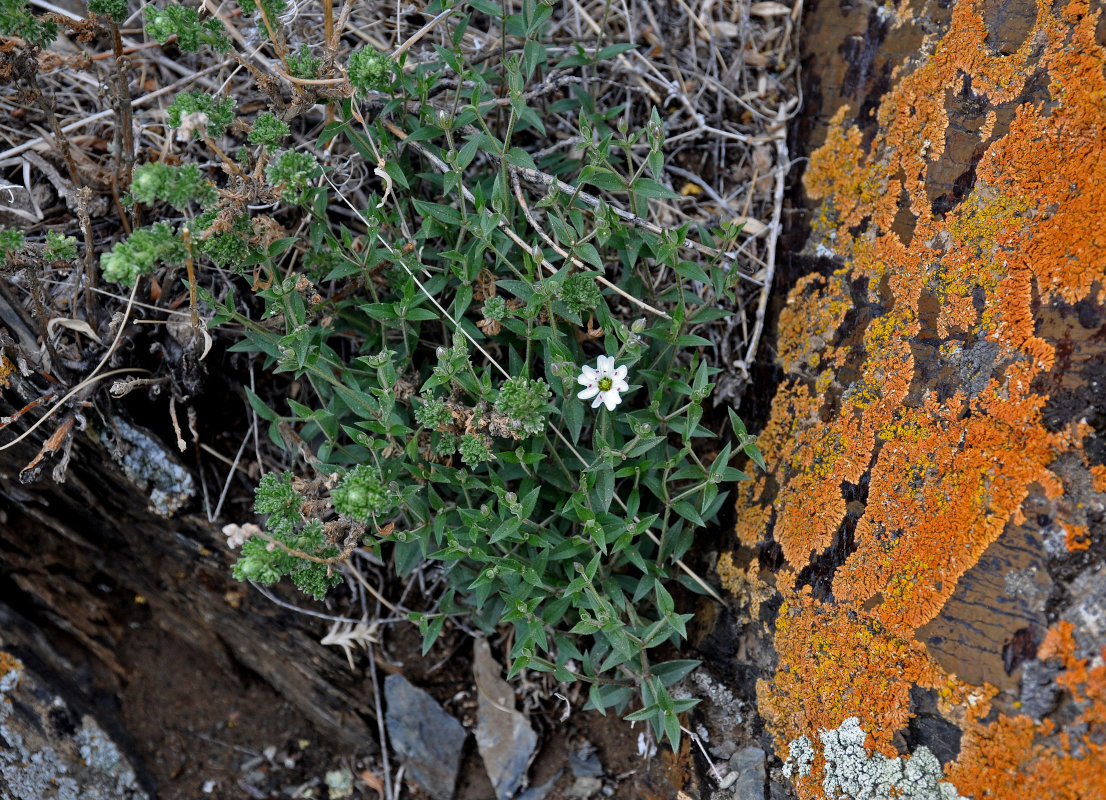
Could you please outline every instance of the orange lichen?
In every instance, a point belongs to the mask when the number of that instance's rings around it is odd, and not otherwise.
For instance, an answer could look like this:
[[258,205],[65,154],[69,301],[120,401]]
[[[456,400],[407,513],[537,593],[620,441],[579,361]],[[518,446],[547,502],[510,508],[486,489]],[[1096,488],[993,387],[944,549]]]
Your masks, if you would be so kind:
[[[930,55],[883,98],[870,155],[857,128],[845,126],[846,110],[839,111],[823,147],[813,155],[805,179],[809,195],[824,200],[813,223],[814,235],[847,260],[847,269],[827,278],[807,277],[793,292],[781,317],[779,353],[788,376],[777,394],[760,444],[774,472],[738,490],[738,530],[741,543],[752,547],[769,534],[789,565],[776,578],[785,600],[777,621],[778,670],[758,687],[758,703],[780,748],[857,715],[873,748],[893,756],[892,739],[909,718],[911,685],[937,689],[945,713],[966,731],[961,755],[949,774],[961,793],[982,797],[1095,797],[1088,787],[1106,785],[1102,746],[1019,716],[982,723],[996,689],[963,685],[942,669],[917,640],[918,628],[937,617],[962,577],[1006,530],[1025,521],[1022,505],[1032,493],[1058,500],[1065,488],[1052,466],[1059,455],[1080,448],[1089,429],[1077,421],[1058,432],[1045,425],[1041,378],[1057,368],[1057,347],[1038,327],[1038,308],[1049,303],[1101,302],[1106,279],[1106,159],[1100,156],[1106,136],[1106,54],[1094,41],[1098,16],[1081,0],[1056,8],[1040,0],[1035,25],[1015,53],[1003,56],[988,45],[981,0],[959,0],[947,32]],[[1012,101],[1043,71],[1047,74],[1050,102],[1018,108],[1006,132],[981,151],[974,186],[965,200],[941,216],[927,194],[927,176],[947,149],[948,96],[966,86],[992,106]],[[832,595],[793,590],[795,575],[837,540],[850,510],[844,489],[867,481],[867,498],[851,532],[854,548],[832,575]],[[1101,725],[1103,667],[1080,666],[1066,657],[1063,685],[1085,700],[1085,723]],[[908,242],[893,227],[903,196],[916,222]],[[797,785],[803,799],[822,795],[816,770]],[[1089,546],[1088,529],[1068,523],[1068,547]],[[861,331],[838,330],[853,306]],[[867,307],[854,302],[850,287],[867,284]],[[1106,491],[1106,468],[1092,468],[1095,490]],[[992,110],[984,124],[983,141],[991,140],[998,119]]]
[[1042,659],[1057,658],[1064,667],[1056,682],[1067,690],[1077,712],[1074,722],[1067,730],[1058,732],[1049,720],[1038,723],[1027,717],[1000,717],[993,725],[969,727],[962,742],[961,756],[948,775],[962,794],[969,794],[978,800],[1039,800],[1046,797],[1061,800],[1102,800],[1106,795],[1106,783],[1103,773],[1106,762],[1106,746],[1101,741],[1106,715],[1106,647],[1096,666],[1089,667],[1088,660],[1077,658],[1072,623],[1062,620],[1046,634],[1037,655]]
[[716,569],[723,586],[739,603],[748,604],[750,618],[759,619],[761,604],[775,595],[771,586],[760,578],[758,565],[754,564],[743,570],[734,563],[731,553],[722,553],[719,558]]
[[785,309],[781,311],[778,324],[780,348],[778,358],[784,370],[790,372],[802,365],[814,369],[820,367],[820,354],[828,339],[841,323],[852,304],[846,286],[839,280],[832,281],[834,291],[831,295],[822,294],[823,301],[814,306],[797,301],[809,287],[816,291],[826,285],[826,278],[816,273],[800,278]]
[[1092,476],[1094,491],[1102,493],[1106,493],[1106,465],[1096,465],[1090,467],[1089,470]]
[[[775,733],[785,742],[821,729],[835,728],[847,717],[857,716],[865,730],[871,732],[874,749],[893,757],[892,734],[909,721],[909,691],[913,683],[942,690],[947,697],[966,698],[965,687],[930,661],[924,647],[911,639],[902,638],[864,610],[861,604],[847,603],[826,604],[816,601],[805,586],[800,592],[787,592],[777,619],[776,651],[781,661],[771,685],[762,683],[757,694],[761,713],[775,721]],[[796,696],[806,696],[807,702],[795,705],[789,701]]]
[[1089,549],[1091,542],[1089,531],[1087,526],[1077,525],[1069,525],[1067,528],[1065,541],[1067,549],[1072,552]]

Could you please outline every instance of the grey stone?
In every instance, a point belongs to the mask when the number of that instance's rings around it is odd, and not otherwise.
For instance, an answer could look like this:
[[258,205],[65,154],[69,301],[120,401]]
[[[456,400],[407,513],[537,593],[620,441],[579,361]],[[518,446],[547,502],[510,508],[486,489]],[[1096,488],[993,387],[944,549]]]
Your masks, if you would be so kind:
[[563,773],[563,770],[559,770],[556,774],[543,784],[531,787],[523,792],[514,799],[516,800],[544,800],[548,796]]
[[733,797],[737,800],[764,800],[766,775],[765,770],[765,752],[760,748],[753,746],[738,749],[729,759],[730,768],[738,775],[737,781],[734,786],[734,792]]
[[1056,707],[1061,695],[1061,688],[1055,683],[1055,679],[1062,670],[1061,665],[1053,660],[1044,661],[1033,659],[1022,663],[1020,694],[1021,711],[1039,722]]
[[714,746],[709,749],[710,754],[716,758],[723,759],[728,759],[733,755],[736,750],[736,744],[731,740],[726,740]]
[[1071,607],[1061,617],[1074,625],[1073,635],[1077,646],[1077,657],[1094,659],[1098,655],[1106,635],[1106,571],[1099,563],[1084,570],[1071,583],[1069,591],[1074,601]]
[[500,665],[494,660],[487,639],[480,638],[475,641],[473,670],[478,698],[476,741],[488,775],[496,792],[497,800],[507,800],[514,796],[523,783],[530,762],[538,742],[537,734],[531,728],[525,715],[515,710],[515,695],[510,685],[500,677]]
[[602,778],[604,771],[603,767],[590,743],[586,744],[578,750],[570,753],[569,761],[575,780],[573,784],[567,791],[567,796],[574,798],[588,798],[600,791],[603,787]]
[[401,675],[393,674],[385,678],[386,724],[390,741],[399,758],[406,766],[413,779],[437,800],[452,800],[467,733],[459,722],[443,710],[428,693],[414,686]]
[[601,778],[604,773],[604,769],[591,743],[586,743],[583,747],[571,753],[569,758],[570,766],[575,777],[586,777]]
[[574,782],[567,791],[566,796],[570,798],[590,798],[601,790],[603,786],[601,779],[585,776],[583,777],[577,777]]
[[324,781],[328,789],[328,796],[329,800],[342,800],[352,796],[354,788],[354,777],[352,771],[343,767],[343,768],[326,772]]

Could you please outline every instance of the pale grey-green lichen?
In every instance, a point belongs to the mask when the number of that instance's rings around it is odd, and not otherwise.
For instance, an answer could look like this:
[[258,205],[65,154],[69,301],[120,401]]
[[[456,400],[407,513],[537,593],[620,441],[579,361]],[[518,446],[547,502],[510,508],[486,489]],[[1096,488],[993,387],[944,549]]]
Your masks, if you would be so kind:
[[783,766],[783,773],[789,780],[796,771],[800,777],[804,777],[810,773],[814,755],[814,749],[813,744],[807,736],[802,736],[789,743],[789,755]]
[[101,439],[109,447],[128,478],[148,495],[150,509],[161,516],[171,516],[195,495],[195,484],[191,474],[162,443],[143,429],[131,425],[119,417],[112,417],[110,426],[101,433]]
[[836,730],[823,730],[819,732],[825,762],[823,787],[826,797],[833,800],[964,800],[951,783],[942,780],[943,774],[940,763],[928,748],[921,746],[908,758],[890,758],[878,753],[869,755],[864,745],[867,735],[860,726],[858,717],[849,717]]
[[148,796],[139,785],[134,771],[125,757],[91,717],[83,716],[79,730],[68,734],[63,727],[47,722],[56,715],[63,719],[72,718],[74,710],[35,677],[26,673],[22,665],[9,658],[8,669],[0,678],[0,773],[0,799],[10,800],[148,800]]

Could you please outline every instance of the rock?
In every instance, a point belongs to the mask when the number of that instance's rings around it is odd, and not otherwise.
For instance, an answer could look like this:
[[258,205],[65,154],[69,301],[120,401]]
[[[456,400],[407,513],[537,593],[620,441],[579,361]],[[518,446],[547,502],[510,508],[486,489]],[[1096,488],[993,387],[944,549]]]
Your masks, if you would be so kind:
[[147,800],[148,796],[139,785],[132,765],[91,716],[79,716],[37,676],[30,673],[21,662],[6,652],[0,651],[0,757],[0,796],[6,800],[40,800],[47,797],[59,800]]
[[531,787],[516,797],[515,800],[545,800],[563,773],[563,770],[558,772],[546,782],[537,786]]
[[328,796],[329,800],[340,800],[352,796],[354,784],[354,777],[352,772],[347,768],[343,768],[326,772],[324,781],[328,789]]
[[467,733],[458,721],[444,711],[428,693],[415,687],[402,676],[395,674],[385,678],[386,722],[389,738],[395,751],[416,782],[437,800],[450,800],[453,795]]
[[525,715],[515,710],[515,695],[511,687],[500,676],[500,666],[493,657],[486,639],[480,638],[475,641],[473,670],[478,699],[476,738],[479,751],[498,800],[507,800],[515,795],[523,782],[538,741],[537,735],[530,726]]
[[1034,659],[1023,664],[1020,697],[1021,710],[1035,721],[1043,720],[1056,707],[1061,695],[1061,687],[1055,683],[1055,679],[1062,671],[1060,665]]
[[[756,701],[766,734],[780,744],[805,741],[830,767],[798,785],[804,798],[850,796],[885,779],[914,791],[980,797],[1101,797],[1106,775],[1093,707],[1102,685],[1093,674],[1106,630],[1106,586],[1089,579],[1103,570],[1106,451],[1102,443],[1102,387],[1106,379],[1106,307],[1102,294],[1106,241],[1093,223],[1104,215],[1106,168],[1099,143],[1105,122],[1102,27],[1086,0],[1043,6],[1027,1],[956,0],[876,9],[851,2],[804,7],[804,77],[810,114],[835,121],[803,174],[808,196],[823,201],[813,212],[806,273],[779,302],[773,367],[784,375],[760,436],[767,473],[735,487],[739,549],[719,556],[717,572],[738,597],[751,573],[779,590],[778,606],[766,603],[777,662],[757,684]],[[829,753],[820,735],[855,717],[869,738],[866,752],[892,753],[900,742],[929,741],[897,759],[862,761],[836,738]],[[934,712],[913,724],[915,687],[938,694]],[[816,144],[800,124],[795,139]],[[914,57],[900,67],[894,52]]]
[[713,757],[721,759],[728,759],[733,755],[736,750],[736,744],[731,740],[726,740],[710,748],[709,752]]
[[591,744],[586,742],[580,749],[571,753],[569,757],[569,761],[575,780],[572,786],[567,790],[566,797],[585,798],[590,797],[602,789],[602,778],[604,770]]
[[764,800],[765,794],[765,752],[757,747],[752,746],[739,749],[730,757],[729,762],[730,767],[738,776],[734,789],[733,797],[737,800]]

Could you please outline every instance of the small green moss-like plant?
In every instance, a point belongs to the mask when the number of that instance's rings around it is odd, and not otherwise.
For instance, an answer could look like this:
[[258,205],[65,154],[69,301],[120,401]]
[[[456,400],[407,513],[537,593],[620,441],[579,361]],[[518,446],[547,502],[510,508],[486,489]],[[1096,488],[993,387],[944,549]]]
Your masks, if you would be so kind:
[[318,78],[322,60],[313,56],[307,45],[302,45],[298,50],[288,55],[287,62],[290,74],[294,77],[309,80],[313,80]]
[[16,229],[4,228],[0,228],[0,263],[11,264],[16,253],[24,247],[25,237],[22,231]]
[[211,18],[201,20],[196,9],[173,3],[160,10],[152,4],[145,6],[146,32],[160,44],[166,44],[171,37],[176,36],[177,45],[183,52],[196,53],[205,45],[218,52],[230,51],[232,45],[221,24],[218,20]]
[[110,18],[117,23],[125,21],[129,15],[128,0],[89,0],[88,5],[89,11],[98,15]]
[[117,243],[112,250],[101,255],[101,269],[104,279],[131,287],[139,276],[151,273],[161,264],[181,265],[188,254],[184,243],[169,224],[160,222],[148,227],[137,229],[124,241]]
[[202,114],[202,119],[191,121],[190,126],[193,138],[199,139],[206,135],[216,138],[222,136],[234,120],[235,100],[229,97],[217,99],[208,93],[198,91],[178,93],[167,110],[169,125],[173,128],[181,128],[186,115]]
[[525,377],[511,377],[503,383],[495,400],[495,409],[506,418],[506,424],[524,435],[533,436],[544,432],[551,409],[550,402],[552,393],[544,380]]
[[301,203],[306,197],[310,180],[318,174],[320,166],[312,154],[295,151],[283,151],[276,156],[273,161],[266,169],[266,175],[271,186],[275,188],[285,202],[293,204]]
[[363,464],[347,472],[331,495],[335,508],[338,512],[361,522],[373,522],[385,518],[395,507],[395,503],[384,483],[375,469]]
[[0,0],[0,35],[20,37],[31,45],[42,48],[48,46],[57,36],[58,31],[57,24],[53,20],[38,18],[28,9],[23,0]]
[[301,591],[317,599],[324,597],[329,589],[341,582],[341,575],[323,563],[309,560],[304,555],[318,553],[333,557],[339,551],[327,541],[322,523],[318,519],[305,520],[301,510],[304,499],[292,486],[292,475],[286,472],[279,476],[271,473],[263,477],[256,493],[255,512],[266,516],[266,537],[252,537],[243,545],[242,554],[232,570],[237,580],[252,580],[267,584],[288,576]]
[[250,14],[257,13],[259,4],[263,9],[271,24],[276,25],[278,15],[284,12],[287,6],[286,0],[263,0],[259,3],[254,0],[239,0],[239,6],[244,14]]
[[0,229],[0,263],[9,266],[24,266],[42,261],[51,262],[69,261],[76,258],[77,253],[75,237],[52,230],[46,232],[44,244],[29,244],[21,231],[13,229]]
[[52,230],[47,232],[46,239],[43,249],[43,257],[49,261],[68,261],[76,258],[77,253],[76,246],[76,237],[68,236]]
[[199,243],[200,250],[217,265],[221,267],[246,263],[254,251],[250,243],[254,230],[248,216],[242,215],[235,217],[228,230],[207,231],[214,221],[214,213],[197,218],[198,228],[205,232]]
[[186,164],[178,166],[156,162],[139,166],[135,169],[131,185],[131,194],[134,200],[150,205],[158,201],[164,202],[181,211],[187,210],[194,203],[202,208],[209,208],[217,203],[217,194],[213,185],[205,178],[196,164]]
[[249,141],[258,145],[264,145],[274,148],[278,146],[283,138],[290,134],[290,127],[270,112],[266,112],[258,116],[248,136]]
[[387,91],[391,82],[393,71],[393,61],[389,56],[370,47],[363,47],[351,53],[348,62],[348,73],[350,81],[354,87],[363,91]]

